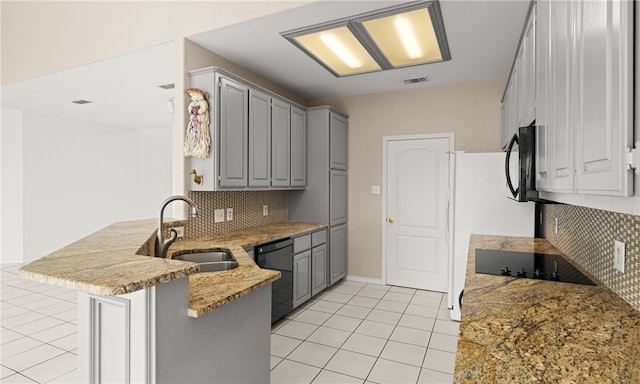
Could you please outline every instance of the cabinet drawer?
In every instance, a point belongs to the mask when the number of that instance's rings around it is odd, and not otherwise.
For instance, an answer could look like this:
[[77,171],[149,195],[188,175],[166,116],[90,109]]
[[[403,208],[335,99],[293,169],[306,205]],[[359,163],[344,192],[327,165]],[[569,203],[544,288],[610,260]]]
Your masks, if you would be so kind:
[[312,238],[312,239],[311,243],[313,247],[315,247],[326,243],[326,230],[320,230],[322,231],[318,231],[311,234]]
[[311,237],[311,233],[306,235],[294,238],[293,250],[294,254],[304,251],[311,248],[312,239]]

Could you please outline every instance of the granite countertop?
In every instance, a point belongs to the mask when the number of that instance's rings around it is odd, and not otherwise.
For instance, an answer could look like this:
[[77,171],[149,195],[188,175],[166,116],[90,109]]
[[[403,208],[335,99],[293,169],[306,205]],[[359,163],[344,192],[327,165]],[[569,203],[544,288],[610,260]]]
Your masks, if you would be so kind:
[[[527,279],[521,279],[475,273],[475,248],[557,254],[563,255],[544,239],[471,235],[462,313],[457,351],[454,383],[637,383],[640,376],[640,313],[601,283],[594,286]],[[586,273],[595,282],[599,281]]]
[[247,294],[279,278],[279,272],[259,268],[243,249],[266,242],[325,228],[327,224],[317,223],[290,222],[275,224],[212,236],[175,242],[169,249],[169,254],[185,250],[197,250],[217,248],[228,248],[239,263],[239,267],[229,271],[204,273],[197,273],[200,267],[195,263],[164,258],[150,257],[158,221],[150,219],[115,223],[63,248],[20,268],[20,275],[24,278],[96,295],[108,296],[126,294],[184,277],[189,276],[189,317],[198,317]]
[[197,318],[227,303],[245,295],[267,283],[274,281],[280,277],[280,272],[259,268],[250,256],[245,252],[244,248],[251,248],[260,244],[285,238],[300,235],[327,227],[326,223],[286,222],[204,237],[176,242],[169,249],[170,255],[186,250],[203,250],[221,248],[229,249],[238,262],[240,267],[228,271],[205,273],[197,273],[189,276],[189,303],[188,316]]

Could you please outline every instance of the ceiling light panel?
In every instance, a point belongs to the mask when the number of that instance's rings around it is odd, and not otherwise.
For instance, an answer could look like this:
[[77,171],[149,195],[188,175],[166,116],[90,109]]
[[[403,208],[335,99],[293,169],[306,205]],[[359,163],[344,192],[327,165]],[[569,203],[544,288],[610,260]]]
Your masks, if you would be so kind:
[[283,36],[331,72],[337,77],[395,68],[451,60],[438,0],[412,2],[309,27],[302,28],[282,33]]
[[345,25],[339,27],[299,36],[293,38],[299,45],[313,55],[316,60],[322,62],[325,66],[330,68],[339,76],[375,71],[380,70],[381,68],[362,45],[358,41]]
[[428,8],[421,9],[362,22],[364,28],[393,67],[397,67],[441,61],[442,57]]

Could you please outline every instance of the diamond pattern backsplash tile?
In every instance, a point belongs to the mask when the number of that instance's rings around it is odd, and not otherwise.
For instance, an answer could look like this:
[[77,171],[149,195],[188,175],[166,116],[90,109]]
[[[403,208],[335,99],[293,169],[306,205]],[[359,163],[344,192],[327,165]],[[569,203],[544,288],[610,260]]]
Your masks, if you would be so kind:
[[[551,204],[544,206],[546,219],[545,224],[546,237],[549,242],[597,278],[635,308],[640,310],[640,216],[624,214],[570,205]],[[625,274],[613,269],[614,240],[625,242],[626,249]],[[558,234],[555,234],[555,218],[558,218]]]
[[[238,191],[202,192],[190,191],[189,196],[198,205],[199,215],[195,218],[189,219],[185,228],[185,238],[195,238],[208,235],[222,233],[276,223],[286,222],[288,218],[288,191]],[[214,209],[225,209],[225,221],[214,224]],[[233,221],[226,221],[226,208],[233,208]],[[268,205],[268,216],[263,216],[263,205]]]

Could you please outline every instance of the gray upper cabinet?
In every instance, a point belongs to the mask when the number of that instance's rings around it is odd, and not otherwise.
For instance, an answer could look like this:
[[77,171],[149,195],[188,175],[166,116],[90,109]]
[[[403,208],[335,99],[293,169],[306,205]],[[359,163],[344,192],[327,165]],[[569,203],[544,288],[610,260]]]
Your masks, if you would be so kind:
[[272,116],[271,103],[271,97],[263,92],[251,89],[249,93],[249,179],[248,187],[269,187],[271,180],[271,120]]
[[291,173],[291,187],[296,188],[305,187],[307,180],[307,134],[306,113],[303,109],[295,107],[291,107],[291,163],[290,167]]
[[540,57],[537,61],[536,78],[537,128],[536,187],[543,193],[542,198],[556,201],[583,204],[607,209],[607,203],[599,205],[602,200],[584,201],[584,195],[629,196],[633,193],[633,175],[626,162],[625,153],[632,147],[633,129],[633,30],[633,3],[625,0],[572,2],[540,0],[538,4],[538,22],[536,37]]
[[347,161],[348,157],[347,150],[347,119],[343,116],[332,111],[330,114],[330,168],[333,169],[347,170]]
[[[209,157],[203,159],[191,157],[187,160],[187,182],[191,191],[295,189],[305,189],[306,183],[307,161],[306,157],[307,143],[306,109],[275,94],[251,83],[220,68],[209,67],[189,72],[189,87],[198,88],[207,93],[210,113],[209,129],[211,141]],[[191,174],[191,170],[202,177],[200,184],[195,182],[197,178]]]
[[550,183],[549,160],[550,151],[548,145],[550,106],[549,88],[550,80],[549,62],[550,34],[551,4],[547,1],[537,3],[536,28],[535,42],[536,50],[535,74],[536,86],[535,100],[536,108],[536,188],[539,190],[546,190],[550,189]]
[[248,120],[249,88],[240,83],[221,76],[220,81],[220,180],[219,184],[221,188],[247,187],[248,175]]
[[573,112],[573,57],[572,42],[574,38],[573,2],[559,1],[551,1],[550,42],[550,52],[549,57],[550,79],[549,95],[551,104],[548,126],[550,153],[550,186],[553,191],[573,191],[574,185],[574,148],[573,139],[574,135]]
[[517,109],[517,127],[527,126],[536,119],[535,89],[535,29],[536,21],[535,4],[534,4],[523,33],[520,51],[518,58],[518,86]]
[[634,79],[633,34],[634,30],[633,11],[633,2],[622,0],[582,1],[576,4],[576,69],[575,132],[576,192],[582,194],[601,194],[617,196],[630,196],[633,192],[633,171],[626,166],[626,149],[633,146],[633,83]]
[[272,145],[272,178],[271,185],[274,187],[283,187],[287,188],[291,185],[290,178],[290,172],[291,144],[290,140],[291,136],[291,105],[277,99],[272,99],[272,123],[271,127]]

